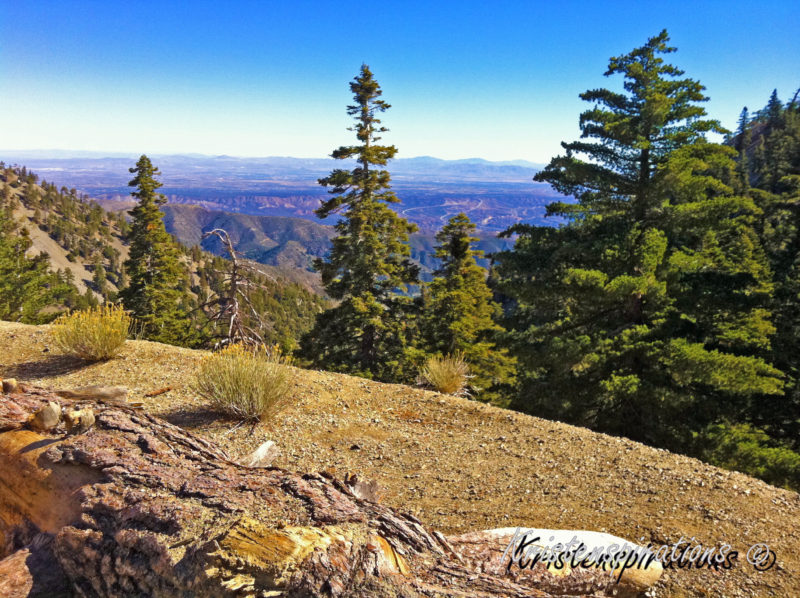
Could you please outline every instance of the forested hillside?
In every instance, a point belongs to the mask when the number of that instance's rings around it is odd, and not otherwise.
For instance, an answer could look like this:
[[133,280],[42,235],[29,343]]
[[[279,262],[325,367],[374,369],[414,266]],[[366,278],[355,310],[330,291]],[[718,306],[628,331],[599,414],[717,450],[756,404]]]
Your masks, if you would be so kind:
[[[66,309],[81,309],[106,301],[116,301],[120,290],[128,286],[129,278],[125,266],[129,253],[131,227],[122,213],[108,213],[95,202],[71,189],[59,188],[22,167],[12,167],[0,164],[0,179],[2,190],[0,220],[3,228],[5,253],[0,258],[0,283],[4,287],[1,319],[31,323],[47,322]],[[180,343],[199,347],[213,342],[217,334],[208,319],[214,305],[214,298],[224,294],[229,261],[194,247],[184,247],[170,239],[177,253],[180,270],[176,286],[194,331]],[[314,317],[325,305],[324,300],[304,287],[285,280],[275,271],[257,277],[257,287],[252,290],[252,303],[265,322],[264,339],[270,343],[280,343],[287,351],[294,346],[301,333],[308,329]],[[22,284],[17,277],[20,272],[26,272],[30,283]]]
[[[246,257],[260,263],[280,268],[282,274],[289,277],[298,275],[291,270],[313,271],[313,259],[326,256],[331,248],[336,232],[333,226],[298,218],[253,215],[211,210],[197,205],[167,204],[162,206],[167,230],[185,245],[190,246],[197,244],[206,250],[219,255],[222,249],[217,239],[202,239],[203,232],[215,228],[223,228],[228,231],[237,249]],[[418,231],[409,236],[411,258],[420,266],[422,280],[430,280],[439,263],[436,253],[436,243],[435,234]],[[513,241],[499,238],[492,233],[476,233],[476,247],[487,255],[513,247]],[[489,260],[485,258],[478,260],[481,265],[488,268]]]

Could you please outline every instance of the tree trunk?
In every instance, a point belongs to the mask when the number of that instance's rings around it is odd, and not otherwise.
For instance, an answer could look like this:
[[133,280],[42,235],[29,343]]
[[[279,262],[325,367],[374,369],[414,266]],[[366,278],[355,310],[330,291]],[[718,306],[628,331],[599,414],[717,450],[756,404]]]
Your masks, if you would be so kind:
[[73,402],[39,388],[0,398],[0,529],[3,545],[0,563],[0,595],[14,596],[47,595],[65,595],[52,588],[68,586],[77,596],[175,596],[346,596],[361,597],[466,596],[531,597],[557,595],[606,595],[612,586],[629,594],[635,586],[610,584],[610,574],[588,569],[553,575],[542,569],[507,574],[498,556],[505,545],[488,531],[449,539],[424,527],[416,518],[371,501],[329,475],[296,473],[277,468],[249,468],[233,462],[217,447],[173,425],[132,409],[95,404],[96,426],[82,434],[64,435],[59,427],[50,436],[23,429],[33,413],[52,400],[68,407]]

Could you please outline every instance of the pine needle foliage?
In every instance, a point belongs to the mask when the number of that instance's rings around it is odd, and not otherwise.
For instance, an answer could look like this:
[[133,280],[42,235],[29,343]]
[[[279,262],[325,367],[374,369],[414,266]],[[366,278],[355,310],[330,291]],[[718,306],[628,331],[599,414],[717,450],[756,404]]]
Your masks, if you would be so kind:
[[346,109],[353,119],[358,144],[340,147],[331,154],[337,160],[356,160],[353,169],[336,169],[318,182],[333,195],[316,210],[317,217],[339,216],[333,246],[327,259],[317,259],[314,265],[320,273],[328,295],[340,304],[319,315],[314,328],[302,339],[300,355],[321,368],[387,381],[409,379],[410,367],[407,352],[411,342],[411,330],[406,321],[412,301],[401,292],[418,282],[419,268],[411,262],[408,235],[417,229],[388,206],[400,201],[390,188],[390,174],[384,167],[398,150],[393,146],[379,145],[380,134],[387,131],[377,116],[391,107],[381,98],[382,90],[367,65],[362,65],[359,75],[349,84],[355,101]]
[[606,75],[622,77],[622,91],[595,88],[580,96],[592,106],[580,115],[581,140],[562,144],[565,151],[534,177],[578,201],[550,203],[546,213],[566,221],[561,227],[516,226],[505,233],[519,235],[514,250],[497,256],[503,292],[512,299],[509,342],[520,364],[521,389],[513,407],[681,451],[687,450],[695,433],[721,418],[739,413],[760,396],[782,394],[784,376],[766,360],[770,336],[775,332],[767,302],[772,288],[768,263],[754,226],[761,211],[743,192],[733,159],[736,150],[707,141],[706,132],[723,132],[718,122],[705,118],[703,86],[663,59],[674,51],[664,30],[641,47],[610,60]]
[[129,259],[124,263],[129,282],[127,287],[119,293],[124,305],[141,324],[146,339],[173,344],[191,345],[194,333],[189,315],[191,302],[188,293],[187,271],[179,261],[179,250],[177,244],[166,231],[160,206],[166,202],[166,198],[156,191],[163,185],[155,178],[161,174],[146,155],[142,155],[134,168],[129,169],[135,176],[128,184],[135,189],[131,194],[139,203],[130,212],[132,219],[129,236],[130,246]]
[[498,400],[502,386],[510,386],[514,376],[514,362],[505,348],[498,347],[496,342],[503,328],[496,321],[500,316],[500,306],[492,299],[492,292],[487,283],[487,271],[476,263],[476,257],[483,257],[483,252],[472,247],[478,238],[472,236],[477,226],[463,212],[451,218],[436,236],[437,244],[435,256],[441,262],[434,274],[434,279],[425,288],[422,321],[422,329],[425,347],[430,354],[442,355],[457,354],[468,363],[472,374],[470,381],[471,394],[480,400]]

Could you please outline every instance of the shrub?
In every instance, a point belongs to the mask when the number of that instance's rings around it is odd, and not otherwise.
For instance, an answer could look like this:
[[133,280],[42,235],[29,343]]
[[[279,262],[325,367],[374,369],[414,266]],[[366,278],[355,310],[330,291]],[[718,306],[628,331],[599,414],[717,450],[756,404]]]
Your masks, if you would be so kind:
[[228,347],[203,359],[199,365],[194,384],[195,391],[219,410],[243,420],[259,420],[264,421],[284,406],[289,395],[292,378],[289,362],[276,347],[268,348],[262,346],[255,348],[236,344]]
[[108,360],[118,355],[128,335],[131,319],[122,307],[109,304],[63,315],[55,320],[51,328],[51,336],[55,345],[64,352],[91,361]]
[[442,393],[456,395],[465,393],[466,382],[469,378],[469,366],[460,352],[442,357],[436,356],[430,357],[420,371],[420,376],[423,381]]

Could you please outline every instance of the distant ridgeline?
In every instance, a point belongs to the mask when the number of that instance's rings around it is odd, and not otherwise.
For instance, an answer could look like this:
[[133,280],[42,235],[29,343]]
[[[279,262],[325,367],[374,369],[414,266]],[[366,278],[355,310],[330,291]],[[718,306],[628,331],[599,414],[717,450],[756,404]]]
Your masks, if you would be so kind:
[[[58,188],[23,167],[7,166],[0,162],[0,263],[0,319],[30,323],[46,323],[65,310],[86,308],[104,301],[115,301],[119,292],[128,283],[124,263],[127,258],[129,226],[123,212],[111,213],[74,189]],[[270,326],[263,334],[266,342],[279,344],[286,350],[293,348],[298,337],[310,328],[316,314],[326,307],[325,300],[302,285],[287,281],[272,272],[258,279],[259,288],[253,290],[251,301]],[[207,299],[222,292],[227,261],[195,247],[184,248],[175,241],[181,252],[181,263],[184,270],[181,285],[198,333],[193,344],[202,345],[212,342],[204,305]]]
[[[224,228],[230,235],[238,251],[251,260],[280,268],[311,271],[313,258],[324,257],[330,250],[336,232],[332,226],[300,218],[254,215],[213,210],[200,206],[180,204],[166,204],[162,209],[167,230],[186,246],[200,245],[203,249],[219,255],[223,253],[223,249],[217,238],[202,239],[203,232],[218,227]],[[439,260],[435,256],[435,233],[418,232],[410,235],[411,258],[421,266],[421,279],[428,282],[432,277],[432,271],[439,267]],[[512,248],[514,240],[501,238],[489,233],[479,233],[475,247],[487,255]],[[489,267],[489,258],[481,258],[477,262],[484,267]]]

